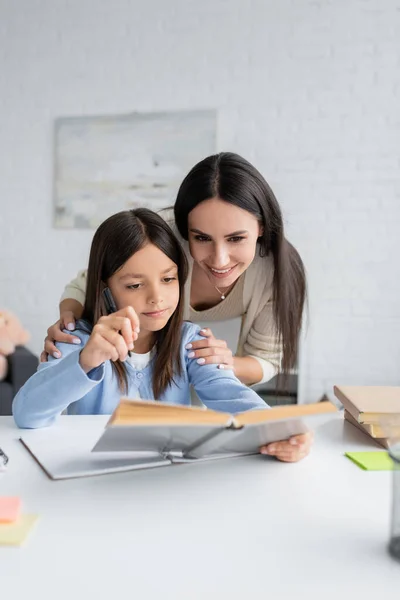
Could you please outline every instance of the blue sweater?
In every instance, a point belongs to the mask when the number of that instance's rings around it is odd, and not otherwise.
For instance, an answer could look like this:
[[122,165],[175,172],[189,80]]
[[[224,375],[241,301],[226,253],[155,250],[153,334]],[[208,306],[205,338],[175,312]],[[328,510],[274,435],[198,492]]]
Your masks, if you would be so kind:
[[[13,413],[16,424],[22,428],[37,428],[51,425],[66,408],[69,414],[81,415],[98,414],[111,414],[118,404],[121,396],[117,378],[109,360],[86,374],[79,364],[80,352],[90,337],[87,332],[77,329],[73,334],[82,340],[82,345],[56,343],[62,354],[62,359],[56,359],[50,356],[48,362],[40,364],[37,371],[19,391],[13,402]],[[180,354],[183,367],[182,374],[174,378],[175,382],[171,384],[158,400],[162,402],[180,405],[190,405],[190,385],[194,387],[200,400],[208,407],[214,410],[230,413],[235,413],[257,408],[267,408],[265,402],[252,390],[240,382],[231,371],[218,369],[216,365],[198,365],[195,359],[188,359],[185,345],[190,342],[203,339],[199,334],[199,326],[186,322],[182,326]],[[128,390],[126,395],[133,398],[154,399],[152,384],[154,359],[142,370],[137,370],[130,364],[126,364],[128,379]]]

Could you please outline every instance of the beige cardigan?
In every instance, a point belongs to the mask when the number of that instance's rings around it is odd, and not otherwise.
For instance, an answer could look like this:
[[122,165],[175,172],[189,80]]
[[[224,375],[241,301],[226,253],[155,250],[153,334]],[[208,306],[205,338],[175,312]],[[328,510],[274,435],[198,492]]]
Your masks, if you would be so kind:
[[[265,382],[272,378],[279,370],[282,354],[282,346],[278,342],[274,322],[272,298],[273,268],[273,260],[271,256],[261,258],[258,253],[244,275],[243,296],[240,300],[244,310],[236,356],[251,356],[257,360],[263,369],[263,376],[259,383]],[[67,285],[61,299],[73,298],[83,305],[85,300],[86,282],[86,271],[80,271],[77,277]],[[189,262],[189,276],[185,286],[185,298],[184,319],[189,319],[190,313],[190,291],[193,262],[187,241],[180,238],[174,222],[170,218],[166,218],[179,239],[181,243]],[[233,316],[223,309],[228,305],[222,302],[213,309],[213,320],[226,320]],[[201,310],[196,313],[201,315]]]

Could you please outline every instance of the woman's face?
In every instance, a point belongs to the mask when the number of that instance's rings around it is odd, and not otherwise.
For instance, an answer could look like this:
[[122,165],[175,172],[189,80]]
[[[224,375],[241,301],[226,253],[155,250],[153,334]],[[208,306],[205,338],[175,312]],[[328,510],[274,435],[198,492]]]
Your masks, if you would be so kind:
[[188,221],[188,236],[190,252],[194,260],[201,269],[205,271],[211,283],[216,286],[224,288],[233,284],[237,279],[249,266],[253,260],[256,252],[257,239],[262,233],[262,228],[256,217],[247,211],[215,197],[199,203],[189,214]]
[[150,243],[129,258],[119,270],[107,281],[118,310],[127,306],[132,306],[139,318],[141,331],[153,332],[161,330],[167,323],[176,309],[179,301],[179,286],[177,265],[170,259],[157,247]]

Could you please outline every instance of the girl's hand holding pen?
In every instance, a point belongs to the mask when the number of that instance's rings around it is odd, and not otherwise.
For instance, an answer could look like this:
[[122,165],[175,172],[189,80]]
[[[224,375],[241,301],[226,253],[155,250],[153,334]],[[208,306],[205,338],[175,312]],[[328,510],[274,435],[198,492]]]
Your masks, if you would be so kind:
[[138,316],[132,307],[128,306],[118,311],[106,316],[101,317],[94,327],[91,335],[85,347],[80,354],[80,364],[83,370],[87,373],[108,360],[116,361],[117,360],[125,361],[129,350],[134,349],[134,341],[137,339],[140,328]]

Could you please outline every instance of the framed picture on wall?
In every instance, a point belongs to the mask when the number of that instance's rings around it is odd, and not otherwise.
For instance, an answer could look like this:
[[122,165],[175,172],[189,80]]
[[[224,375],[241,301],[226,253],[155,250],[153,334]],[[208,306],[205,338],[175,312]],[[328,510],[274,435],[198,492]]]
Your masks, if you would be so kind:
[[111,214],[131,208],[145,207],[157,210],[173,204],[181,181],[195,163],[216,151],[216,124],[217,116],[215,110],[198,110],[194,111],[139,113],[116,116],[105,116],[60,118],[55,121],[55,170],[54,193],[54,224],[56,228],[94,229]]

